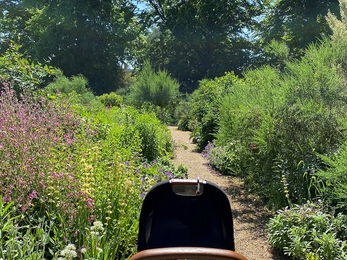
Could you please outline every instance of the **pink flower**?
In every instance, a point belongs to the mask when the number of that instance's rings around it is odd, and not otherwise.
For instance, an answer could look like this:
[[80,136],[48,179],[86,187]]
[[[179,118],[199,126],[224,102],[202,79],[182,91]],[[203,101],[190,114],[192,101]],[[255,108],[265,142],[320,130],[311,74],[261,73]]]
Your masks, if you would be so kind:
[[88,218],[88,222],[91,223],[95,220],[95,216],[93,215],[92,215]]
[[87,198],[87,206],[91,211],[94,207],[94,200],[91,198]]
[[76,230],[73,234],[74,237],[78,237],[77,236],[79,232],[79,230]]
[[29,193],[28,199],[31,200],[38,197],[37,194],[38,193],[34,190],[30,195]]
[[3,197],[3,200],[6,204],[6,202],[10,202],[11,201],[11,197],[10,196],[8,197]]

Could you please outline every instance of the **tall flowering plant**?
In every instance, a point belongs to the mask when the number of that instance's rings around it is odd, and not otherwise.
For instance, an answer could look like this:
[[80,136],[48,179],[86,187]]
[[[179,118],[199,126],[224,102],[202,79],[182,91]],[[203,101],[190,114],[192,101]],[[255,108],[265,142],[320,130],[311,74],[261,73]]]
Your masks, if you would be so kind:
[[0,96],[0,154],[2,161],[0,168],[0,189],[4,202],[14,202],[18,210],[23,214],[29,211],[42,216],[56,212],[63,216],[69,216],[67,220],[73,222],[78,210],[78,204],[83,203],[91,209],[93,206],[88,197],[81,189],[81,181],[75,177],[72,152],[79,140],[81,120],[73,114],[65,103],[55,104],[40,96],[34,96],[29,93],[24,93],[18,98],[17,94],[7,83],[3,81]]

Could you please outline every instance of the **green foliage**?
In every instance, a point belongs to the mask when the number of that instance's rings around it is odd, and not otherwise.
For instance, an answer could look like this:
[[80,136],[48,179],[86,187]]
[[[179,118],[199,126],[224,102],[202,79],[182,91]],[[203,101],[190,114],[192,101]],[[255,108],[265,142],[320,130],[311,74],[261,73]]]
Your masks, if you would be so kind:
[[38,221],[41,223],[36,226],[20,225],[19,222],[21,215],[15,215],[16,208],[13,202],[8,203],[4,202],[2,197],[0,194],[0,259],[43,259],[44,257],[45,248],[49,242],[49,235],[52,225],[50,226],[44,221]]
[[24,55],[20,54],[19,50],[21,46],[17,45],[10,41],[8,44],[8,48],[4,54],[0,58],[0,81],[5,81],[11,84],[15,90],[19,94],[28,90],[32,91],[41,88],[47,84],[47,80],[54,74],[54,70],[51,66],[45,65],[38,64],[40,63],[35,64],[26,59]]
[[232,144],[230,144],[223,146],[216,146],[212,143],[209,142],[202,152],[202,156],[209,161],[209,165],[220,173],[224,175],[230,175],[234,173],[239,171],[239,166]]
[[338,70],[339,69],[344,76],[347,68],[346,60],[344,59],[345,55],[346,54],[342,51],[347,48],[347,43],[346,39],[347,35],[347,5],[344,1],[340,0],[339,2],[340,4],[340,9],[341,19],[338,19],[333,13],[329,12],[326,18],[329,25],[333,33],[331,37],[331,41],[336,51],[340,56],[335,57],[337,59],[339,66]]
[[189,130],[189,126],[190,116],[189,114],[191,102],[191,95],[187,94],[185,94],[179,101],[175,109],[174,115],[175,121],[177,125],[179,130],[185,131]]
[[214,139],[218,130],[218,126],[220,111],[219,111],[223,97],[228,93],[229,89],[236,77],[233,73],[228,73],[223,77],[214,79],[214,81],[210,80],[202,80],[198,89],[192,93],[189,101],[190,105],[188,109],[188,118],[183,117],[185,121],[188,121],[188,127],[192,132],[192,137],[197,144],[199,150],[202,151],[206,145]]
[[85,104],[89,103],[95,98],[92,92],[88,87],[88,82],[86,78],[82,75],[72,76],[70,79],[63,75],[62,71],[58,69],[55,73],[55,77],[51,83],[45,88],[46,92],[51,98],[55,98],[55,95],[59,95],[70,96],[70,99],[74,95],[79,101]]
[[266,1],[264,4],[265,8],[264,13],[264,19],[260,28],[261,40],[265,45],[269,44],[273,40],[285,43],[288,48],[288,52],[291,57],[299,57],[303,56],[307,47],[313,43],[317,43],[325,36],[331,35],[332,32],[327,23],[325,17],[328,13],[330,11],[339,17],[338,0],[306,0],[304,4],[302,2],[294,1],[282,1]]
[[139,73],[131,89],[131,103],[136,106],[139,107],[148,102],[154,105],[158,106],[162,108],[168,108],[173,105],[175,101],[178,97],[179,91],[179,85],[176,80],[170,77],[166,71],[160,71],[157,73],[153,70],[149,62],[145,62],[145,63],[142,69]]
[[110,92],[112,93],[107,93],[100,96],[98,98],[103,105],[107,107],[120,106],[123,104],[123,98],[122,96],[115,93],[116,92]]
[[156,118],[155,114],[145,113],[147,114],[138,114],[136,119],[135,128],[138,131],[141,142],[141,153],[145,158],[149,160],[153,160],[161,157],[169,155],[173,153],[173,147],[171,137],[169,131],[165,125],[162,125],[160,121]]
[[88,83],[87,79],[82,75],[72,76],[71,79],[70,79],[65,76],[64,76],[62,71],[58,69],[55,73],[55,77],[53,81],[46,88],[53,92],[58,92],[66,94],[70,93],[74,91],[78,94],[84,94],[90,92],[90,91],[87,87]]
[[280,69],[284,69],[285,63],[289,61],[290,59],[290,55],[289,50],[287,46],[284,42],[280,42],[273,40],[266,46],[264,47],[265,51],[269,57],[270,63]]
[[324,162],[328,167],[319,171],[314,175],[318,177],[315,183],[319,192],[320,196],[324,198],[328,202],[330,206],[337,209],[342,212],[347,213],[346,209],[347,203],[347,178],[346,174],[347,150],[346,142],[341,145],[338,151],[334,154],[330,156],[321,156]]
[[[340,211],[346,213],[347,185],[347,181],[345,173],[347,168],[345,167],[347,158],[346,142],[345,140],[340,143],[336,150],[329,154],[323,155],[320,156],[327,167],[321,170],[314,175],[318,178],[317,179],[314,184],[321,197],[326,199],[331,207],[336,208]],[[331,39],[334,50],[338,53],[334,58],[338,61],[336,67],[333,68],[338,71],[339,71],[344,80],[344,85],[335,87],[345,88],[347,80],[345,75],[347,67],[345,50],[347,45],[346,39],[347,35],[346,31],[347,25],[347,4],[340,0],[341,12],[341,20],[338,20],[335,16],[330,13],[327,18],[329,25],[334,33]],[[330,103],[341,103],[345,102],[345,95],[335,96],[331,92]],[[343,129],[346,128],[345,118],[340,118],[344,126]],[[336,113],[336,110],[332,110],[332,113]]]
[[156,69],[163,68],[167,69],[170,73],[182,83],[182,92],[191,93],[198,87],[198,82],[205,78],[211,79],[222,75],[227,71],[234,71],[238,73],[250,63],[251,59],[251,54],[254,46],[242,31],[247,27],[249,30],[256,22],[255,18],[259,13],[259,5],[249,1],[242,2],[233,0],[207,0],[203,1],[193,0],[184,2],[176,0],[153,0],[147,2],[150,8],[147,13],[146,20],[152,22],[153,26],[148,34],[145,55]]
[[347,216],[339,214],[335,217],[330,214],[324,212],[322,206],[314,203],[308,203],[301,206],[296,206],[289,209],[280,210],[270,221],[268,225],[269,231],[269,243],[276,249],[283,250],[285,254],[291,256],[296,259],[320,259],[324,260],[337,259],[346,259],[347,255],[347,230],[346,226],[347,222]]
[[171,124],[175,123],[174,117],[175,109],[179,100],[179,85],[177,81],[169,76],[166,71],[160,71],[156,73],[152,68],[149,62],[146,61],[142,69],[138,74],[131,88],[130,94],[124,98],[128,101],[127,102],[145,112],[154,113],[164,124]]
[[83,74],[88,80],[93,91],[98,94],[107,93],[115,90],[124,85],[124,70],[122,64],[129,54],[129,49],[139,34],[140,27],[134,16],[134,4],[129,1],[102,1],[97,4],[92,0],[80,2],[68,0],[59,0],[55,2],[40,0],[25,0],[8,3],[1,1],[0,8],[1,17],[0,32],[3,38],[9,39],[20,42],[22,46],[21,51],[31,56],[33,60],[41,62],[49,60],[52,65],[63,70],[68,77],[75,75]]
[[[2,251],[2,255],[6,254],[7,259],[24,259],[28,255],[53,259],[66,256],[70,253],[98,259],[125,259],[136,250],[137,228],[142,199],[141,195],[146,193],[150,186],[159,180],[158,175],[162,179],[187,176],[185,169],[173,167],[169,160],[160,157],[172,158],[173,148],[171,137],[166,126],[161,124],[154,114],[147,114],[130,107],[126,108],[118,107],[107,108],[102,104],[96,101],[83,106],[78,99],[74,99],[75,91],[66,95],[58,95],[50,99],[26,93],[18,101],[13,90],[7,89],[1,93],[0,133],[0,154],[3,159],[0,168],[0,188],[2,201],[6,204],[4,209],[1,205],[1,219],[0,248],[8,247],[15,256]],[[154,160],[148,168],[141,165],[148,160]],[[67,103],[78,100],[75,104]],[[22,218],[16,219],[19,214]]]
[[310,196],[314,196],[311,189],[312,175],[316,170],[324,166],[320,161],[315,159],[315,153],[327,154],[334,150],[344,137],[341,131],[344,127],[342,121],[346,109],[344,80],[340,73],[339,66],[336,62],[341,54],[337,49],[331,48],[330,42],[326,40],[319,47],[311,46],[300,62],[296,61],[286,63],[286,74],[281,74],[276,69],[268,67],[248,72],[242,80],[234,80],[232,87],[232,92],[224,100],[221,109],[221,115],[220,126],[215,143],[219,146],[230,143],[234,144],[234,152],[240,165],[238,174],[244,177],[249,188],[258,192],[262,197],[270,199],[270,204],[280,206],[285,200],[283,196],[283,188],[281,184],[281,177],[284,173],[289,184],[290,193],[294,202],[302,202]]
[[161,157],[156,160],[151,161],[145,160],[140,164],[136,166],[136,172],[141,178],[142,185],[141,189],[143,198],[149,190],[155,184],[161,181],[168,179],[176,178],[181,179],[185,179],[188,177],[187,174],[188,171],[186,167],[180,164],[176,169],[169,157]]
[[145,113],[153,113],[163,124],[170,125],[175,124],[175,120],[173,116],[173,107],[167,108],[162,108],[158,106],[148,102],[146,102],[142,104],[143,105],[139,108],[139,111],[141,111]]

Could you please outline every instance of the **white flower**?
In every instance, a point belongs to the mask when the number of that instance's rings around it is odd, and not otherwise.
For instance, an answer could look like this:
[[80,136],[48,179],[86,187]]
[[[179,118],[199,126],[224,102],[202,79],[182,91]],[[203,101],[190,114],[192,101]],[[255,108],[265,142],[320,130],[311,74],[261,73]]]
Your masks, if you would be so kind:
[[93,223],[93,227],[92,225],[91,230],[102,231],[104,230],[103,225],[101,221],[96,221]]
[[100,236],[101,236],[102,232],[103,234],[104,229],[103,225],[101,221],[96,221],[92,224],[94,225],[90,228],[90,233],[92,236],[92,237],[96,238]]
[[73,244],[68,244],[65,249],[68,250],[75,251],[76,249],[75,245]]
[[75,245],[71,244],[68,244],[65,248],[65,249],[60,252],[60,256],[63,256],[63,258],[57,259],[62,260],[70,260],[76,257],[77,257],[77,252],[75,251],[76,249]]

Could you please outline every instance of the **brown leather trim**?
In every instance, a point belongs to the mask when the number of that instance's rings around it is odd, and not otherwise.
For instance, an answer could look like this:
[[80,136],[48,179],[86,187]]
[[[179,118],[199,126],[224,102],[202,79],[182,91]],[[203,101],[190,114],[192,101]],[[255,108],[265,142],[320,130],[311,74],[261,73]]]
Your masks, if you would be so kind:
[[230,250],[220,249],[215,248],[193,247],[170,247],[166,248],[159,248],[144,250],[132,256],[129,260],[152,260],[175,259],[203,259],[224,260],[247,260],[245,257],[238,253]]

